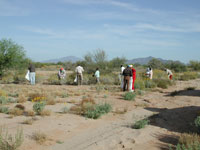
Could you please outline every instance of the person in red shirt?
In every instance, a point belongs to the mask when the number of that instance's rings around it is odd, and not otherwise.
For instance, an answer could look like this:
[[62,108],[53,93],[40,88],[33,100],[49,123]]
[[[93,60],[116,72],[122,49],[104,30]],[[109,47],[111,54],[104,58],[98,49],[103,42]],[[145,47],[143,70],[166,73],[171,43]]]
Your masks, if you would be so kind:
[[132,91],[135,91],[134,84],[134,83],[136,79],[136,69],[133,68],[133,65],[131,65],[132,73],[132,80],[133,78],[132,83]]

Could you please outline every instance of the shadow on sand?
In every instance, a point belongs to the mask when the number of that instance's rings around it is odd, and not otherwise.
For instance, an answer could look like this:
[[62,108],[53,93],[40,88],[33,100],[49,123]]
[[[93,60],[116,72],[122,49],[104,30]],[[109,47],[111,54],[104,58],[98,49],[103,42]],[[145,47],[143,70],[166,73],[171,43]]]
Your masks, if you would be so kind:
[[165,96],[199,96],[200,98],[200,90],[181,90],[179,91],[175,91],[168,94]]
[[[181,133],[187,133],[196,132],[196,128],[194,126],[194,121],[197,116],[197,112],[200,111],[200,107],[194,106],[187,106],[189,107],[184,107],[169,109],[164,108],[164,109],[155,108],[149,107],[144,109],[146,109],[153,112],[158,113],[154,115],[150,117],[149,116],[150,123],[151,125],[161,127],[159,128],[164,128],[170,131]],[[175,144],[178,142],[178,137],[174,136],[165,135],[161,135],[157,134],[159,135],[155,135],[160,141],[165,143],[167,143],[163,145],[159,145],[159,148],[163,150],[168,149],[170,144],[174,145]]]

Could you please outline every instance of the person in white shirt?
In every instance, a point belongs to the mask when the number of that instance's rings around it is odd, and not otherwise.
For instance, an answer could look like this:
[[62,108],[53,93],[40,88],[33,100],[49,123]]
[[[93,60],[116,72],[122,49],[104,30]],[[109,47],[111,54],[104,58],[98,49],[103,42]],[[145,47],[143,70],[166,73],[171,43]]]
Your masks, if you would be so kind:
[[148,67],[146,73],[147,78],[152,79],[153,77],[153,69],[150,67]]
[[96,68],[96,71],[94,75],[95,75],[96,79],[96,83],[100,83],[100,72],[98,68]]
[[167,69],[165,69],[165,70],[167,74],[169,79],[172,80],[173,76],[173,74],[171,70]]
[[124,79],[123,72],[125,68],[122,64],[121,66],[120,79],[121,85],[121,89],[123,89],[124,83]]
[[75,70],[76,74],[77,81],[77,85],[82,85],[83,75],[84,70],[82,66],[78,65]]
[[59,80],[64,79],[66,75],[66,70],[65,72],[64,68],[60,68],[59,73],[58,71],[58,76]]

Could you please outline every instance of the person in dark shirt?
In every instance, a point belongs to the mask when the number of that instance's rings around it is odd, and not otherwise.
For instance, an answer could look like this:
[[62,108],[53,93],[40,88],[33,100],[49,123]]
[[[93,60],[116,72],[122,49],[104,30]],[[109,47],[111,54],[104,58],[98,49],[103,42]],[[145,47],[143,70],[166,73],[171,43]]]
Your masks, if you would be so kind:
[[30,63],[28,69],[30,73],[29,74],[30,81],[31,85],[35,85],[35,66],[34,65]]
[[131,78],[133,73],[132,74],[132,70],[128,65],[126,69],[124,69],[123,74],[124,78],[124,82],[123,91],[127,91],[126,90],[128,91],[129,90],[129,86],[130,78]]

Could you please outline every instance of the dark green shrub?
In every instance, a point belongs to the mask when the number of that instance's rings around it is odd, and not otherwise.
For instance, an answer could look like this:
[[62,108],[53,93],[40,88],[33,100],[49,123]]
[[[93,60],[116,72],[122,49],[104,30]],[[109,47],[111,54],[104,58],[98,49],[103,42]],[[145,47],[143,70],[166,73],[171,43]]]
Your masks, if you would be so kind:
[[186,81],[198,78],[198,73],[196,72],[185,72],[181,75],[179,80]]
[[127,92],[123,95],[125,101],[126,100],[131,101],[135,100],[136,94],[132,92]]
[[156,86],[164,89],[168,88],[168,85],[172,85],[172,82],[170,80],[166,79],[165,79],[159,78],[161,79],[156,79],[152,80],[158,85]]
[[140,120],[133,124],[132,128],[136,129],[140,129],[145,127],[145,126],[149,124],[149,120],[147,119],[142,119],[144,120]]
[[1,106],[0,109],[0,113],[8,114],[9,113],[9,109],[10,108],[6,107]]
[[33,110],[38,114],[40,114],[43,110],[45,106],[45,103],[43,102],[36,102],[33,106]]

